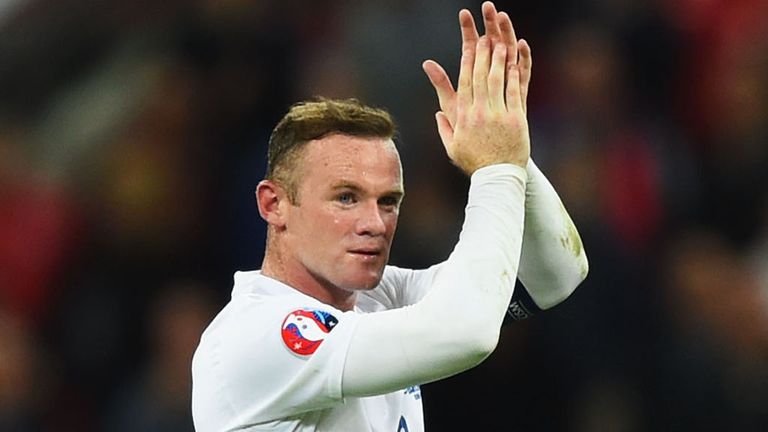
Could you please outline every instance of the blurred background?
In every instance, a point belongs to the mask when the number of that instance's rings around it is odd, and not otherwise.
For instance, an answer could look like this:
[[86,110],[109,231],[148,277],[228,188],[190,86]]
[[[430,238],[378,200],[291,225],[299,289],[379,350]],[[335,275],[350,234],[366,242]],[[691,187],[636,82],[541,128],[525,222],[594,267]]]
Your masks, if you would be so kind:
[[[230,296],[233,271],[259,268],[266,229],[255,208],[253,192],[265,169],[266,144],[271,128],[293,102],[314,96],[353,97],[390,110],[399,124],[407,193],[391,263],[416,269],[446,258],[458,236],[468,183],[445,157],[434,123],[437,100],[419,64],[429,57],[443,64],[455,81],[460,52],[457,12],[464,6],[479,16],[481,1],[131,0],[0,0],[0,431],[191,431],[189,363],[201,331]],[[591,263],[590,276],[569,300],[546,313],[505,328],[502,343],[489,360],[474,370],[423,387],[427,431],[486,430],[537,431],[768,431],[768,3],[764,0],[538,0],[495,3],[512,16],[518,34],[533,45],[534,71],[529,107],[534,159],[553,182],[579,228]]]

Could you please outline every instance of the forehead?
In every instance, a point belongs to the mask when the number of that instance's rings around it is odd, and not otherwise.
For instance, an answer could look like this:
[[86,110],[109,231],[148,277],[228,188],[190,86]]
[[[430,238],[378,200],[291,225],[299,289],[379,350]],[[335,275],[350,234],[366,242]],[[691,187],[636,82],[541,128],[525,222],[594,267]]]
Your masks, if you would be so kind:
[[304,150],[302,166],[302,177],[306,180],[311,180],[312,186],[319,186],[336,182],[345,181],[359,183],[363,186],[369,185],[390,188],[396,187],[402,190],[402,172],[399,154],[392,140],[378,137],[361,137],[338,134],[333,134],[307,143]]

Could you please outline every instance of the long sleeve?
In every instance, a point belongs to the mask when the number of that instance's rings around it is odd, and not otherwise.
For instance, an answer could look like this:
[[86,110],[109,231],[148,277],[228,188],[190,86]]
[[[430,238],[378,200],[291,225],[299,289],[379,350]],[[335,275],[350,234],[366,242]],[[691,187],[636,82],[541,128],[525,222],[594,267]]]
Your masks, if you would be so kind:
[[459,240],[448,260],[436,271],[429,293],[415,304],[401,308],[362,315],[350,341],[343,377],[343,392],[345,396],[362,396],[385,393],[416,384],[421,384],[456,374],[477,365],[494,350],[498,340],[501,325],[514,288],[523,240],[526,171],[521,167],[503,164],[482,168],[472,175],[465,220]]
[[540,309],[548,309],[565,300],[588,275],[588,261],[577,229],[553,186],[533,161],[529,160],[527,168],[528,179],[526,188],[525,219],[521,260],[518,276],[531,298]]

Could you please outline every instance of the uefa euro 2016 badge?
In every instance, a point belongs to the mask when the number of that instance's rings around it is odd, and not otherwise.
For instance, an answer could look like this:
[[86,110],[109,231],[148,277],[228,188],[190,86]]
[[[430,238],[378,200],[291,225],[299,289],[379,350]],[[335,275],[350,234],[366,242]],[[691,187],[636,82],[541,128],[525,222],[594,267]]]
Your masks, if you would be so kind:
[[308,356],[314,353],[328,334],[337,324],[338,320],[328,312],[307,308],[291,311],[284,320],[281,329],[282,338],[287,348],[292,352],[301,356]]

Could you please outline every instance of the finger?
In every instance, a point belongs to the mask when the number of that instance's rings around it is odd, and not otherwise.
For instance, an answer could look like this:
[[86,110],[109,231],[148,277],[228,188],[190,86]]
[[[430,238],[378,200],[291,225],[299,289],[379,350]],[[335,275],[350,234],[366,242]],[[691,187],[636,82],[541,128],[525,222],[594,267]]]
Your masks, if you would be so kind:
[[472,78],[473,100],[476,103],[488,102],[488,78],[490,66],[490,41],[486,36],[482,36],[478,42]]
[[424,71],[429,79],[437,94],[441,111],[449,112],[449,119],[453,117],[454,106],[456,93],[448,76],[444,69],[436,62],[432,60],[427,60],[422,65]]
[[520,59],[519,63],[520,71],[520,85],[521,99],[524,112],[527,112],[527,101],[532,73],[532,54],[530,46],[523,38],[518,43],[518,50],[520,54]]
[[457,93],[457,102],[459,105],[468,106],[473,101],[473,90],[472,86],[474,65],[476,54],[476,46],[468,47],[463,48],[459,73]]
[[506,83],[506,106],[508,111],[522,110],[522,102],[520,94],[520,78],[519,65],[507,65],[507,75],[508,79]]
[[490,39],[493,46],[494,45],[501,40],[501,33],[499,27],[497,13],[496,9],[493,3],[489,1],[487,1],[482,4],[482,11],[485,33]]
[[505,12],[500,12],[498,15],[498,24],[501,36],[501,40],[507,47],[507,62],[515,65],[518,61],[517,40],[513,26],[509,15]]
[[459,19],[462,38],[462,51],[468,48],[475,49],[479,36],[471,13],[466,9],[462,9],[459,13]]
[[488,84],[489,104],[492,109],[505,109],[505,91],[504,84],[506,72],[506,46],[503,44],[496,44],[493,48],[490,70],[488,76]]
[[444,146],[449,154],[451,154],[451,150],[453,143],[453,129],[448,119],[442,111],[438,111],[435,116],[439,135]]

